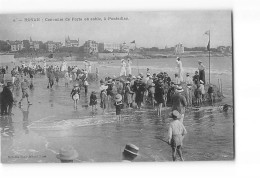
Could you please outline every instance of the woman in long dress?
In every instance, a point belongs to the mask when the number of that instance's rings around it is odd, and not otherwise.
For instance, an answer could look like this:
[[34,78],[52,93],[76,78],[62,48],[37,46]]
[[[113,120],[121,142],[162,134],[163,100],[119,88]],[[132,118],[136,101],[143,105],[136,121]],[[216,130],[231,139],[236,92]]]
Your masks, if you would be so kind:
[[126,76],[126,64],[124,59],[122,59],[121,62],[121,67],[120,76]]
[[128,60],[127,66],[128,65],[127,67],[128,75],[131,75],[132,74],[131,67],[132,62],[130,58]]
[[176,61],[177,65],[178,75],[179,77],[181,82],[183,82],[183,70],[182,63],[179,57],[178,56]]

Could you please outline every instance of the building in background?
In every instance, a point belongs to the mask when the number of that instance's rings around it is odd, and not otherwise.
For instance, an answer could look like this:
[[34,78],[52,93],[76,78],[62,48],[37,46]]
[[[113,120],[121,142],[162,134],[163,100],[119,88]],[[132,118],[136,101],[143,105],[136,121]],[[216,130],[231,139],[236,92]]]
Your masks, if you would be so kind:
[[30,49],[37,50],[41,49],[40,48],[40,42],[38,41],[33,41],[31,37],[30,38],[29,42],[30,46]]
[[23,41],[19,41],[15,40],[17,41],[7,41],[7,42],[11,47],[11,51],[14,52],[22,50],[24,48]]
[[47,41],[46,43],[47,51],[50,52],[54,52],[61,48],[62,47],[62,43],[60,42]]
[[98,53],[99,52],[98,45],[98,43],[97,42],[92,40],[89,40],[85,42],[83,46],[84,46],[84,52],[89,53],[87,54],[91,54]]
[[121,44],[117,43],[99,43],[98,46],[98,51],[101,52],[109,52],[118,51],[118,53],[121,49]]
[[180,54],[184,53],[184,46],[180,43],[176,45],[175,46],[175,54]]
[[65,47],[78,47],[79,45],[79,37],[78,40],[71,40],[69,36],[66,38],[65,39]]

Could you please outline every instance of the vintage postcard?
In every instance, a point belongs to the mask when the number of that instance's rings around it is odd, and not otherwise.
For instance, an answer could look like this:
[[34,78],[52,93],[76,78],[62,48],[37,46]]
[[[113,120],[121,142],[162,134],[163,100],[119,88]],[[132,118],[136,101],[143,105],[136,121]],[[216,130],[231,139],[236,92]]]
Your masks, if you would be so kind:
[[1,163],[8,163],[114,162],[159,162],[182,161],[213,161],[234,160],[234,109],[232,10],[189,10],[187,11],[115,12],[23,14],[0,14],[0,99]]

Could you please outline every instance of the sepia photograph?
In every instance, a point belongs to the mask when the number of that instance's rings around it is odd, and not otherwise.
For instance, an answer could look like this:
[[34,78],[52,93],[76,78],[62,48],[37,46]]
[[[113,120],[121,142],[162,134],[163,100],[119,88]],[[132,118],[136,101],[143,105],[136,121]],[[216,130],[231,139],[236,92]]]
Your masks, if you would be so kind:
[[175,10],[173,11],[144,11],[41,13],[0,14],[0,100],[1,162],[6,164],[29,163],[82,163],[105,162],[166,162],[207,161],[231,161],[235,160],[234,75],[233,34],[233,10]]

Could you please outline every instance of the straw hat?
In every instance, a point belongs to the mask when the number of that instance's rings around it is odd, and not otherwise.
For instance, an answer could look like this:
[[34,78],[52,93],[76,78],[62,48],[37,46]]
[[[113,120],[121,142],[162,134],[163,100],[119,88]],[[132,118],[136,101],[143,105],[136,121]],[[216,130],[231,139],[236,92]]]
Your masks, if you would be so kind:
[[124,152],[128,152],[129,153],[137,156],[138,154],[139,148],[133,144],[126,144],[124,151]]
[[139,76],[137,76],[137,79],[141,79],[141,77]]
[[62,160],[73,160],[77,158],[78,156],[78,154],[76,150],[71,146],[66,146],[68,147],[64,147],[59,150],[59,154],[55,156],[59,159]]
[[181,118],[181,114],[176,110],[173,110],[170,114],[172,117]]
[[130,82],[128,81],[124,82],[127,84],[130,84]]
[[134,76],[131,77],[134,79],[136,79],[136,77]]
[[102,85],[101,85],[100,89],[101,91],[104,90],[108,89],[108,86]]
[[192,84],[187,84],[187,87],[190,88],[192,87]]
[[177,86],[176,89],[177,92],[183,92],[185,90],[183,90],[182,86]]
[[150,76],[152,74],[148,73],[147,72],[147,76]]
[[77,83],[73,85],[75,86],[73,87],[79,87],[79,84]]
[[204,83],[201,79],[200,82],[201,84],[205,84]]
[[117,94],[115,97],[115,101],[118,102],[120,102],[122,99],[122,95],[121,94]]

